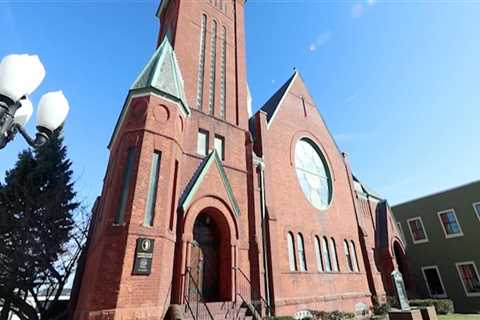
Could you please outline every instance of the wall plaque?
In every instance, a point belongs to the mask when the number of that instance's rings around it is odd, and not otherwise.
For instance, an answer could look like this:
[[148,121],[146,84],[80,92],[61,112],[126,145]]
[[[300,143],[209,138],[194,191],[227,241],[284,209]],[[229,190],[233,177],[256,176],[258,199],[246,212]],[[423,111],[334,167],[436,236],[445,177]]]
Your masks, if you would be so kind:
[[396,270],[394,270],[391,274],[392,279],[397,297],[400,304],[401,310],[410,310],[409,300],[408,302],[407,294],[404,283],[403,278],[400,272]]
[[136,247],[135,252],[133,274],[136,275],[149,275],[151,272],[151,268],[153,255],[154,243],[154,239],[142,238],[138,238],[136,242]]

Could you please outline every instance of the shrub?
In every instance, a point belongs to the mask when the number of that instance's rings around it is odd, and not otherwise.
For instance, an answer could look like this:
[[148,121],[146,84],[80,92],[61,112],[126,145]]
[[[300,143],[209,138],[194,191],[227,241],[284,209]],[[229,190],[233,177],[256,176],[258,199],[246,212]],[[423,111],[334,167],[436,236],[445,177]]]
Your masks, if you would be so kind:
[[310,310],[315,320],[345,320],[352,319],[356,316],[353,313],[343,312],[337,310],[330,312],[320,311],[314,310]]
[[371,308],[372,311],[374,315],[383,315],[387,314],[390,310],[392,305],[392,297],[387,297],[386,302],[384,303],[380,302],[380,301],[376,295],[373,299],[373,304]]
[[324,318],[321,319],[323,320],[341,320],[352,319],[356,316],[353,313],[343,312],[336,310],[335,311],[328,313],[326,313],[326,317]]
[[413,306],[434,306],[437,313],[440,314],[446,314],[453,313],[454,311],[454,305],[452,300],[448,299],[421,299],[423,300],[417,299],[419,300],[410,300],[410,305]]
[[272,317],[267,317],[264,319],[271,320],[293,320],[293,317],[289,316],[270,316]]

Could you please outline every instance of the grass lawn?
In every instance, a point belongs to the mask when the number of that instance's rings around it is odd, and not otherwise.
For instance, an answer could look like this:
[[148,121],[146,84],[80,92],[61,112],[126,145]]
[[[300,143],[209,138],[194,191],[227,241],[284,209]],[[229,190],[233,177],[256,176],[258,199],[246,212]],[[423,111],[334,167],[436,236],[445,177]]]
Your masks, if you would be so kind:
[[480,314],[451,314],[447,315],[438,315],[438,319],[441,320],[480,320]]

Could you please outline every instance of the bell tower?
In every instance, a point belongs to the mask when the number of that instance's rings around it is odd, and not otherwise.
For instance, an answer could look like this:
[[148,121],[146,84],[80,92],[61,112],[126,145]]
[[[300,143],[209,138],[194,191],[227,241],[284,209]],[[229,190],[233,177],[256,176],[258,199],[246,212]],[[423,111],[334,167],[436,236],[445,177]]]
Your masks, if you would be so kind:
[[172,44],[184,74],[190,75],[185,80],[186,95],[190,107],[247,130],[248,115],[247,110],[247,93],[244,22],[244,0],[207,0],[201,1],[179,0],[163,0],[157,12],[161,25],[158,40],[159,45],[166,36]]
[[87,247],[76,275],[72,296],[73,319],[162,319],[170,305],[186,304],[191,291],[190,270],[197,270],[197,282],[203,286],[200,290],[209,302],[231,301],[238,295],[236,280],[241,273],[246,278],[257,266],[260,253],[255,242],[258,226],[254,226],[254,208],[251,202],[251,137],[248,131],[247,93],[244,34],[244,0],[162,0],[157,13],[161,24],[156,50],[131,85],[108,146],[110,155],[101,195],[95,203]]

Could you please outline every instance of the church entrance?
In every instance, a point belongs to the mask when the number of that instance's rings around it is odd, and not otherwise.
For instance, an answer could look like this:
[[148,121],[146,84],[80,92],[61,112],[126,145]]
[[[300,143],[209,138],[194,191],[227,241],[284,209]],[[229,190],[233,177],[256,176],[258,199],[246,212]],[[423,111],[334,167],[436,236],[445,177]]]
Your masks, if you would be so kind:
[[224,251],[229,248],[226,242],[227,238],[211,215],[207,213],[201,213],[196,219],[194,224],[190,263],[192,276],[197,284],[203,299],[206,302],[220,301],[225,300],[225,282],[228,282],[228,277],[222,277],[229,268],[227,258],[229,255]]
[[394,254],[398,268],[399,272],[401,273],[404,280],[405,285],[406,289],[409,289],[409,282],[406,265],[405,264],[405,255],[400,245],[396,240],[393,247],[394,249]]

